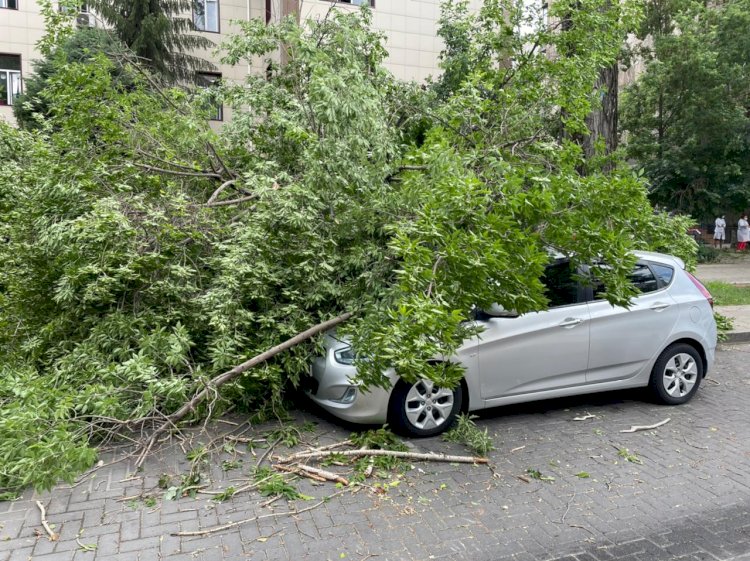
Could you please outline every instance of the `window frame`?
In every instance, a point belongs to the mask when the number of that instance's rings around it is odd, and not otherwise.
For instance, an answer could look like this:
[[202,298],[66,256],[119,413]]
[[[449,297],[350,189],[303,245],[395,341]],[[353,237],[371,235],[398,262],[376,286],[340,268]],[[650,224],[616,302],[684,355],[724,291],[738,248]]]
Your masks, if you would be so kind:
[[[340,5],[345,5],[353,7],[361,7],[363,4],[355,4],[352,2],[358,0],[321,0],[330,3],[334,3]],[[375,10],[375,4],[376,4],[375,0],[361,0],[367,2],[368,7]]]
[[[223,122],[224,120],[223,103],[217,103],[216,106],[217,111],[214,116],[209,118],[210,121]],[[206,77],[211,77],[215,79],[215,81],[220,81],[223,77],[221,73],[217,72],[212,72],[208,71],[206,72],[200,71],[202,72],[196,72],[197,78]],[[199,84],[200,89],[206,89],[212,87],[211,85],[205,85]]]
[[18,59],[19,70],[12,70],[0,67],[0,72],[4,73],[6,77],[7,91],[5,100],[0,101],[0,107],[12,107],[14,99],[12,95],[12,83],[11,75],[18,75],[19,91],[20,96],[23,92],[23,75],[22,71],[23,65],[22,55],[14,53],[8,53],[0,52],[0,56],[13,57],[17,57]]
[[[202,33],[208,33],[221,34],[221,11],[220,0],[193,0],[192,5],[192,19],[195,30]],[[195,8],[198,3],[202,3],[204,7],[204,26],[206,22],[205,17],[207,12],[206,7],[208,2],[215,2],[216,4],[216,30],[204,29],[199,28],[196,22],[196,12]]]
[[[17,12],[19,9],[19,0],[0,0],[0,2],[4,2],[8,5],[4,6],[0,5],[0,9],[16,10]],[[9,6],[12,1],[15,5],[13,7]]]

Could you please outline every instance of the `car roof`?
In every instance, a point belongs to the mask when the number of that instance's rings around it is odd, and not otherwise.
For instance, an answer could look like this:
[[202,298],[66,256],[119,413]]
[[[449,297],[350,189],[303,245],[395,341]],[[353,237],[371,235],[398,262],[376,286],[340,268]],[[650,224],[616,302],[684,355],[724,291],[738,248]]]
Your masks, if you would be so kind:
[[673,266],[678,265],[681,269],[685,269],[685,264],[683,260],[678,257],[662,253],[645,251],[633,251],[634,255],[638,258],[653,262],[665,264]]

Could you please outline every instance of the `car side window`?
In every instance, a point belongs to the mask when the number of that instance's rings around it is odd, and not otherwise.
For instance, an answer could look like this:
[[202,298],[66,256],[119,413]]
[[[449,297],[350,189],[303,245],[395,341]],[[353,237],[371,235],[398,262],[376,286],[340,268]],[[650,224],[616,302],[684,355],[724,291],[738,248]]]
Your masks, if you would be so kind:
[[670,267],[665,265],[655,264],[651,263],[651,268],[660,281],[662,286],[666,287],[670,284],[674,275],[674,270]]
[[569,305],[578,303],[578,284],[573,275],[572,265],[568,262],[563,262],[548,266],[541,280],[545,286],[545,294],[549,301],[549,308]]

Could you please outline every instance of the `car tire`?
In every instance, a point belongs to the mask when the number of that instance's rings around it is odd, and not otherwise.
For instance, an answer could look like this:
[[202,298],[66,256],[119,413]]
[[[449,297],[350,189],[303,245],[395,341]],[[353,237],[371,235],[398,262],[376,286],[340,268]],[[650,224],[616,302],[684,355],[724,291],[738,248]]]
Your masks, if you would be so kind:
[[420,380],[415,383],[409,383],[403,380],[399,380],[392,391],[389,403],[389,424],[397,432],[404,435],[418,437],[427,437],[437,435],[451,427],[462,408],[464,397],[463,383],[459,384],[453,389],[441,388],[426,380]]
[[677,405],[689,401],[697,392],[704,374],[704,367],[702,358],[696,349],[690,345],[683,343],[679,343],[670,346],[662,352],[654,365],[650,380],[650,391],[657,402],[669,405]]

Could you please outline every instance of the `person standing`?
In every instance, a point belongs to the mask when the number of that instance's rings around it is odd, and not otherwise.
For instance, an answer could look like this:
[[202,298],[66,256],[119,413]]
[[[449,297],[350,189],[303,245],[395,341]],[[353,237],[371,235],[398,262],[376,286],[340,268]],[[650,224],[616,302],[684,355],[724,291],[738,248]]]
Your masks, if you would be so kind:
[[737,236],[738,240],[737,249],[739,251],[744,251],[746,247],[747,242],[750,242],[750,223],[748,223],[748,218],[747,214],[743,214],[738,223],[738,231]]
[[714,247],[722,248],[725,238],[725,233],[726,225],[725,216],[721,215],[720,217],[716,218],[715,222],[714,235],[713,237],[714,241]]
[[718,217],[714,223],[714,247],[718,247],[720,248],[724,245],[724,241],[726,238],[726,234],[727,222],[724,218],[723,214]]

